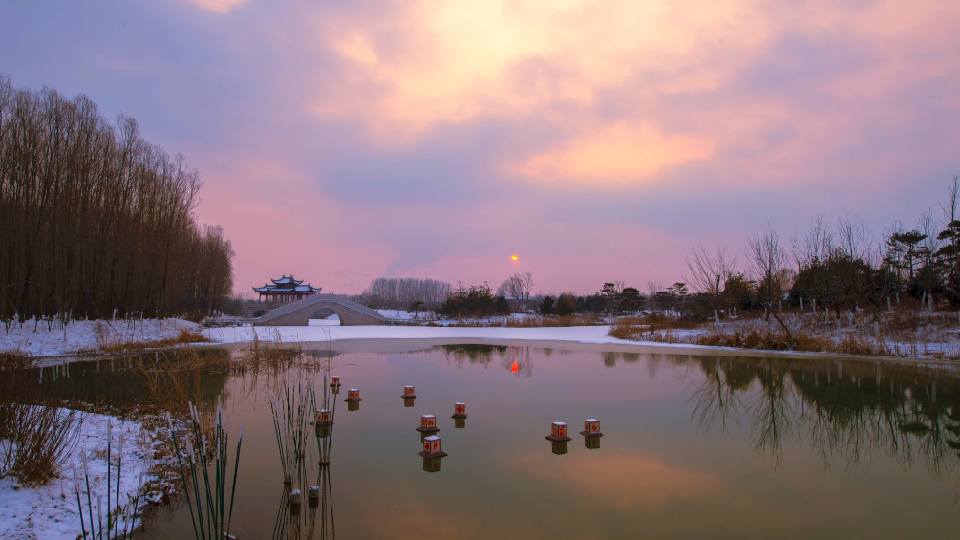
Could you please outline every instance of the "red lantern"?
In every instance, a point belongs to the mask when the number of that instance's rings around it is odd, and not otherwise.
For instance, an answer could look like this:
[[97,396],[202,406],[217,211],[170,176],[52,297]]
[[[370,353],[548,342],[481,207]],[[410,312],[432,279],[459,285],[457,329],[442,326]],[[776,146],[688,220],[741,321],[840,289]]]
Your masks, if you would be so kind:
[[455,405],[455,412],[451,418],[460,419],[467,418],[467,414],[465,412],[465,404],[461,402],[457,402]]
[[403,395],[401,396],[405,399],[416,399],[415,390],[415,386],[404,386]]
[[418,431],[425,432],[435,432],[440,430],[437,426],[436,417],[433,415],[421,415],[421,425],[417,429]]
[[423,450],[418,455],[427,458],[433,458],[442,457],[447,455],[441,448],[441,438],[434,436],[430,436],[423,439]]
[[567,426],[565,422],[553,422],[551,428],[551,434],[545,438],[555,442],[565,442],[571,440],[567,435]]
[[348,396],[345,401],[350,402],[357,402],[361,401],[358,389],[349,389],[348,392]]
[[600,437],[604,435],[600,432],[600,422],[595,419],[589,419],[585,421],[585,430],[579,433],[586,437],[591,438]]

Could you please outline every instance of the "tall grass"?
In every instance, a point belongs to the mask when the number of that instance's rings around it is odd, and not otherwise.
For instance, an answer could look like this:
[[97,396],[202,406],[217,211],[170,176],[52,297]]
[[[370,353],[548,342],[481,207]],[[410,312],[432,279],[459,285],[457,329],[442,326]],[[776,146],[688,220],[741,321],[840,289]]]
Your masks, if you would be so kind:
[[[167,417],[168,424],[179,466],[181,482],[187,500],[196,540],[219,540],[230,537],[230,531],[244,427],[241,422],[231,473],[229,454],[229,415],[222,410],[222,400],[218,399],[212,430],[212,439],[207,439],[202,422],[201,411],[189,402],[190,416],[187,428],[179,439],[169,413]],[[229,480],[229,500],[227,497]]]
[[288,374],[279,379],[275,394],[273,390],[268,390],[268,399],[275,432],[276,441],[280,456],[285,484],[293,483],[295,476],[299,477],[304,469],[301,465],[306,456],[311,422],[317,409],[317,404],[312,381],[292,374]]
[[[75,468],[73,470],[74,492],[81,523],[82,539],[101,540],[113,538],[132,539],[137,525],[137,520],[143,483],[143,472],[139,476],[136,490],[133,495],[127,494],[127,503],[120,502],[121,490],[123,446],[124,438],[118,436],[118,446],[115,485],[112,481],[112,420],[107,420],[107,453],[106,457],[107,469],[106,489],[107,493],[106,516],[103,515],[102,495],[97,495],[95,503],[90,484],[90,476],[87,454],[82,450],[80,454],[84,480],[82,484]],[[83,503],[85,499],[86,509]]]

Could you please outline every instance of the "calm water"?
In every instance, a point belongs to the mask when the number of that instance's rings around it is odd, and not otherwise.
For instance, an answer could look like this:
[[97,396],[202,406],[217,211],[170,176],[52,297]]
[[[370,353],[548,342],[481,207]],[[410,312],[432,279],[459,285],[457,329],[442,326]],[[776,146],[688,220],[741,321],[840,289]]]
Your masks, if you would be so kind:
[[[197,381],[206,396],[223,393],[233,418],[247,421],[233,528],[245,538],[494,538],[950,538],[960,524],[957,463],[960,446],[960,370],[951,367],[836,360],[677,356],[469,345],[436,347],[412,353],[349,353],[336,356],[334,373],[343,379],[332,432],[332,463],[326,472],[311,464],[305,483],[328,485],[327,505],[290,516],[274,434],[265,396],[270,380],[220,376]],[[103,363],[97,368],[75,365],[70,378],[47,382],[49,392],[129,406],[143,394],[135,375],[111,375]],[[438,472],[426,472],[417,428],[421,414],[436,414],[444,452]],[[142,538],[192,538],[189,514],[183,509],[157,512]],[[545,438],[553,421],[567,421],[571,440],[562,454]],[[580,433],[586,418],[600,419],[603,436],[598,448],[589,448]],[[466,402],[469,417],[459,430],[451,417],[456,401]],[[351,412],[343,402],[348,388],[361,389],[360,409]],[[415,385],[417,397],[413,407],[404,407],[402,386]]]

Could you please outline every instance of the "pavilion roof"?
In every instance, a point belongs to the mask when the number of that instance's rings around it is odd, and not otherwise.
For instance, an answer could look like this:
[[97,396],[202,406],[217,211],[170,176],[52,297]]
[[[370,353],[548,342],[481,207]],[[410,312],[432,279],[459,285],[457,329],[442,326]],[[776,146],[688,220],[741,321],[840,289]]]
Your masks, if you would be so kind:
[[283,287],[265,284],[263,287],[252,287],[254,292],[263,293],[298,293],[309,292],[313,293],[320,292],[323,288],[315,288],[310,285],[299,285],[291,287]]
[[271,281],[276,285],[287,285],[294,284],[298,285],[302,284],[303,280],[295,280],[291,273],[291,276],[283,275],[279,280],[271,279]]

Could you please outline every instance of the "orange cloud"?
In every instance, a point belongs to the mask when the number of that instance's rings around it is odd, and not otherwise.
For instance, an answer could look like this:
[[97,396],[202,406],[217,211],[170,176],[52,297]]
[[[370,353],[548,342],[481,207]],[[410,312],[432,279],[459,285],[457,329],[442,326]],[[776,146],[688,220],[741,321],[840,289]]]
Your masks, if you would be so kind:
[[621,182],[630,182],[653,175],[666,166],[692,161],[710,159],[715,148],[712,142],[703,138],[680,136],[670,137],[647,125],[637,129],[622,123],[618,123],[586,137],[567,143],[564,148],[535,156],[517,169],[525,176],[542,180],[601,180]]
[[245,2],[245,0],[185,0],[190,3],[205,10],[223,13],[227,13]]
[[607,501],[619,510],[628,511],[636,508],[657,509],[671,502],[715,497],[724,491],[718,476],[673,467],[655,456],[635,453],[627,454],[605,453],[601,456],[569,454],[555,460],[544,460],[540,455],[529,455],[508,461],[510,465],[522,469],[540,480],[556,482],[573,490],[588,494],[594,498]]
[[[662,81],[664,92],[680,92],[720,86],[724,75],[718,68],[702,64],[695,53],[702,44],[721,40],[730,48],[749,47],[763,41],[765,25],[739,10],[746,0],[721,3],[693,0],[680,7],[667,0],[642,2],[616,0],[600,3],[588,0],[549,1],[545,0],[416,0],[404,3],[388,22],[374,16],[347,18],[319,16],[316,24],[322,26],[323,46],[339,55],[349,66],[349,74],[340,94],[320,96],[311,108],[318,115],[362,115],[393,140],[402,135],[413,137],[438,122],[460,122],[483,116],[524,116],[541,113],[550,102],[588,104],[594,101],[598,90],[623,84],[639,69],[662,69],[679,75]],[[536,89],[518,87],[514,80],[528,59],[562,67],[567,76]],[[360,100],[352,89],[354,83],[377,83],[384,91],[371,102],[366,95]]]

